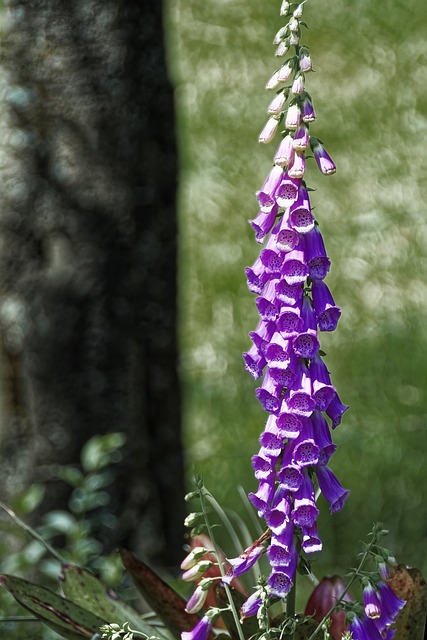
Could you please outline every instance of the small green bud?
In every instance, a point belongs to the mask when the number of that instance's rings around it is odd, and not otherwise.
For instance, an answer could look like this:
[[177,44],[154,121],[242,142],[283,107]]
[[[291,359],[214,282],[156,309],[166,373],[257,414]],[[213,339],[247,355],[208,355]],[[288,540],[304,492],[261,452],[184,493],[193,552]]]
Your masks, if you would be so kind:
[[193,527],[197,522],[203,515],[201,512],[194,512],[190,514],[185,518],[184,522],[184,526],[189,527]]

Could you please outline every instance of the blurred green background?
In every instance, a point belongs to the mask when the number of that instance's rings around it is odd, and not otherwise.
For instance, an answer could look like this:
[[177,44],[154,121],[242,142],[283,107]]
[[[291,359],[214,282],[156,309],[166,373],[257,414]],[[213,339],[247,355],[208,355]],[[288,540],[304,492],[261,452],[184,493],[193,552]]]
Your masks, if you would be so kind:
[[[339,168],[333,177],[322,177],[312,159],[308,164],[307,183],[316,190],[311,197],[333,266],[326,281],[343,313],[336,332],[320,336],[335,386],[350,408],[333,437],[339,446],[330,465],[351,493],[344,511],[331,517],[323,498],[319,525],[324,547],[313,568],[317,574],[347,571],[374,521],[381,520],[392,532],[387,541],[400,561],[427,570],[426,450],[427,446],[427,207],[426,203],[427,61],[425,0],[342,1],[307,1],[303,15],[310,28],[302,39],[310,48],[315,71],[306,77],[318,117],[310,132],[322,139]],[[241,484],[247,492],[255,487],[250,462],[266,417],[254,395],[256,384],[244,369],[241,353],[249,347],[248,333],[258,323],[253,295],[247,291],[243,268],[256,260],[259,250],[247,221],[258,213],[255,191],[260,188],[271,165],[277,140],[266,147],[259,145],[256,138],[266,119],[266,108],[272,96],[263,87],[279,63],[274,57],[273,37],[284,21],[279,15],[280,1],[238,0],[169,0],[167,18],[170,70],[176,89],[180,143],[180,294],[182,369],[185,393],[185,422],[189,477],[195,468],[219,501],[245,515],[236,487]]]

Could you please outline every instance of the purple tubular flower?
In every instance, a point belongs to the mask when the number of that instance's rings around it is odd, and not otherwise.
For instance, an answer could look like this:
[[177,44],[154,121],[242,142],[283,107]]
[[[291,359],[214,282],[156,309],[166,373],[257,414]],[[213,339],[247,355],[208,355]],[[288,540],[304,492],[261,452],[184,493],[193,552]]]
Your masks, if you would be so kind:
[[314,225],[306,235],[307,262],[309,269],[309,275],[312,280],[323,280],[326,276],[330,268],[330,260],[327,256],[322,236],[316,225],[315,227]]
[[271,102],[268,108],[268,113],[272,115],[278,115],[283,109],[286,101],[286,97],[285,93],[282,91],[276,95]]
[[330,175],[336,172],[336,167],[334,163],[329,155],[326,151],[324,147],[317,138],[310,137],[310,145],[314,155],[317,164],[320,171],[325,175]]
[[249,333],[249,336],[254,344],[262,355],[265,355],[265,352],[275,332],[276,327],[274,322],[266,322],[261,320],[258,325],[255,331]]
[[326,284],[319,281],[313,281],[312,288],[312,297],[318,325],[320,331],[334,331],[341,315],[340,307],[336,306],[332,296]]
[[309,136],[308,129],[305,124],[301,124],[295,132],[293,139],[293,147],[295,150],[304,151],[308,147],[310,138]]
[[195,627],[190,631],[182,631],[181,636],[182,640],[207,640],[209,636],[212,629],[212,622],[211,618],[206,615],[201,618],[201,619]]
[[[278,206],[282,207],[286,209],[297,199],[299,191],[301,184],[301,179],[293,178],[289,176],[288,172],[285,172],[283,179],[280,184],[276,192],[276,199]],[[288,223],[288,216],[286,216],[286,220]]]
[[294,528],[292,523],[288,522],[287,526],[283,532],[279,535],[272,534],[271,543],[267,551],[267,555],[272,566],[286,567],[291,563],[294,546],[293,542]]
[[287,340],[294,338],[302,332],[304,325],[304,321],[298,308],[299,307],[281,307],[279,317],[278,317],[276,326],[282,337]]
[[379,591],[381,606],[381,617],[378,623],[390,624],[394,621],[399,611],[403,608],[406,603],[406,601],[399,598],[398,597],[387,583],[382,581],[377,584]]
[[285,128],[289,130],[295,130],[299,126],[301,119],[301,112],[300,108],[298,104],[294,103],[288,107],[287,114],[285,120]]
[[274,239],[275,244],[277,249],[282,252],[286,253],[296,248],[298,244],[299,240],[299,236],[297,232],[289,226],[289,221],[288,216],[284,214],[281,221]]
[[303,99],[302,106],[302,119],[305,123],[314,121],[316,116],[315,117],[315,112],[312,104],[310,100],[306,94]]
[[279,86],[280,82],[278,78],[278,76],[279,72],[277,70],[269,79],[264,87],[268,90],[273,90],[277,88]]
[[304,77],[300,74],[295,77],[295,78],[292,84],[291,90],[292,94],[297,95],[301,95],[304,91]]
[[279,122],[275,116],[271,116],[264,126],[258,137],[259,142],[266,144],[270,142],[273,139],[278,128]]
[[319,454],[319,449],[314,440],[312,424],[309,419],[306,419],[303,424],[303,428],[298,436],[293,442],[294,447],[293,452],[293,457],[292,462],[301,468],[318,464]]
[[293,142],[292,138],[288,133],[281,141],[275,155],[274,160],[275,165],[283,167],[288,165],[291,161],[294,153]]
[[272,594],[282,598],[286,597],[292,586],[297,563],[298,555],[295,549],[293,548],[289,564],[285,567],[281,567],[273,570],[267,581],[268,586]]
[[277,490],[273,499],[271,508],[266,512],[265,519],[268,526],[276,536],[283,534],[289,524],[290,502],[289,493],[279,486],[279,489]]
[[265,377],[262,385],[266,385],[256,389],[256,396],[265,411],[273,413],[277,413],[279,409],[280,405],[280,399],[279,401],[280,391],[269,375],[266,382]]
[[312,388],[311,381],[307,367],[301,362],[300,362],[297,369],[295,382],[291,389],[286,392],[281,408],[280,413],[289,411],[303,417],[309,417],[315,409],[315,402],[312,396]]
[[281,469],[277,474],[277,479],[279,480],[281,487],[288,491],[293,492],[297,491],[301,486],[303,479],[302,473],[300,467],[292,461],[294,449],[293,442],[289,442],[286,446],[282,461]]
[[303,481],[301,486],[295,494],[294,501],[294,508],[291,514],[291,519],[296,526],[305,527],[312,527],[316,521],[319,511],[316,506],[314,493],[313,484],[305,470],[303,473]]
[[288,52],[289,48],[289,47],[286,42],[287,41],[281,41],[277,47],[277,48],[274,55],[277,57],[283,57]]
[[[260,443],[267,455],[276,458],[279,456],[283,448],[283,439],[271,431],[264,430],[260,437]],[[268,424],[266,428],[269,428]]]
[[313,358],[310,364],[310,372],[313,388],[313,397],[316,403],[316,410],[325,411],[329,405],[336,393],[335,388],[332,386],[328,370],[322,359],[318,353],[316,353]]
[[305,187],[301,185],[299,190],[297,199],[291,204],[289,211],[289,218],[291,227],[301,234],[307,234],[314,226],[314,220],[307,191]]
[[255,233],[255,237],[257,242],[261,244],[266,236],[272,228],[275,222],[278,210],[278,207],[275,203],[269,210],[260,210],[258,214],[254,219],[249,221],[249,222]]
[[256,455],[252,457],[252,466],[254,470],[254,474],[256,479],[266,481],[274,481],[274,471],[271,458],[260,455]]
[[348,490],[344,489],[334,474],[327,466],[320,465],[316,467],[316,472],[320,490],[330,505],[330,513],[336,513],[342,509],[348,496],[349,492]]
[[253,545],[245,550],[239,557],[231,559],[227,558],[227,560],[232,566],[232,573],[224,577],[223,581],[229,585],[233,578],[249,571],[257,561],[264,550],[263,546],[257,545]]
[[261,251],[260,256],[261,261],[267,273],[271,273],[272,274],[280,272],[281,267],[283,263],[284,257],[283,252],[277,252],[270,248],[266,248]]
[[257,492],[255,493],[252,492],[247,495],[249,499],[257,510],[260,517],[263,517],[267,510],[268,510],[268,506],[274,494],[274,481],[260,481]]
[[303,236],[300,236],[299,242],[296,248],[285,254],[284,262],[281,269],[281,273],[286,284],[291,285],[300,285],[304,283],[308,275],[308,268],[306,263],[305,250],[305,241]]
[[262,600],[259,596],[259,592],[257,591],[247,598],[247,599],[243,604],[240,610],[241,616],[243,618],[249,617],[257,614],[259,609],[262,604]]
[[287,412],[281,412],[276,421],[276,427],[278,432],[281,437],[286,438],[296,438],[299,434],[303,426],[302,419],[293,413]]
[[322,543],[318,535],[316,524],[314,524],[310,527],[302,527],[302,549],[307,553],[313,553],[318,552],[322,550]]
[[326,465],[332,455],[336,449],[336,445],[332,442],[328,425],[326,420],[321,411],[317,410],[309,417],[313,428],[313,437],[319,449],[319,458],[318,465]]
[[363,601],[365,614],[368,618],[372,619],[376,619],[380,618],[381,614],[381,604],[378,593],[371,583],[365,585],[363,592]]
[[278,73],[278,78],[279,82],[286,82],[290,77],[291,76],[294,69],[294,64],[292,59],[289,59],[289,60],[285,62],[279,70]]
[[351,631],[353,640],[382,640],[381,634],[378,630],[373,622],[367,618],[362,621],[357,615],[355,615],[349,625],[349,630]]
[[333,430],[340,425],[344,412],[349,408],[347,405],[343,405],[337,393],[325,411],[331,420],[331,425]]
[[315,314],[311,305],[311,301],[308,296],[304,296],[302,306],[301,315],[303,322],[303,331],[294,339],[292,344],[295,354],[299,357],[307,359],[313,358],[320,348],[320,344],[317,338],[317,328]]
[[269,365],[275,364],[278,367],[286,368],[289,364],[291,360],[291,351],[289,341],[283,337],[277,330],[273,335],[268,346],[265,348],[265,355]]
[[301,48],[299,63],[299,68],[302,73],[308,72],[312,70],[312,63],[311,58],[308,52],[305,48]]
[[259,313],[262,320],[267,321],[276,321],[279,314],[279,308],[273,303],[269,301],[267,297],[258,297],[255,302]]
[[295,151],[292,159],[289,165],[288,170],[288,174],[291,178],[298,179],[302,179],[305,173],[306,168],[305,157],[303,151]]
[[277,473],[277,477],[282,487],[291,492],[295,492],[299,489],[301,485],[303,480],[301,471],[299,467],[295,464],[290,463],[280,469],[282,470]]
[[296,284],[292,285],[287,283],[283,280],[279,280],[275,285],[275,290],[277,299],[289,306],[295,306],[301,302],[303,294],[303,290],[300,284]]
[[278,166],[273,166],[262,187],[260,191],[256,193],[259,204],[263,208],[269,208],[276,204],[275,203],[274,195],[283,177],[283,169]]
[[265,268],[260,257],[259,257],[251,267],[246,267],[245,271],[247,278],[247,282],[250,293],[261,294],[263,291],[265,286],[269,279],[271,279],[272,275],[266,272]]
[[258,379],[262,376],[263,370],[266,365],[266,361],[264,357],[258,350],[254,344],[249,351],[243,354],[243,356],[245,363],[245,369],[254,379]]

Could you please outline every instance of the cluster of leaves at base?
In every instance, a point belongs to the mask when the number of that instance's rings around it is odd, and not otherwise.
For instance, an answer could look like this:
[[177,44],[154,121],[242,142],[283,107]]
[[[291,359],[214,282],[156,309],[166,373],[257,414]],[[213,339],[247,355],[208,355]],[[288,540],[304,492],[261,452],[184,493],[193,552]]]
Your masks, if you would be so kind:
[[[96,512],[97,523],[104,519],[103,524],[113,526],[112,516],[108,509],[109,493],[105,490],[115,479],[114,464],[121,460],[121,448],[126,440],[122,433],[111,433],[92,437],[81,450],[80,466],[54,466],[52,474],[72,487],[68,510],[54,510],[45,514],[36,532],[48,543],[60,537],[62,544],[61,553],[68,563],[84,565],[97,571],[109,586],[116,586],[122,580],[123,572],[122,564],[117,554],[103,555],[103,546],[93,535],[93,516]],[[38,573],[43,583],[59,575],[60,563],[48,554],[45,545],[33,538],[29,540],[27,532],[12,522],[8,516],[0,518],[0,573],[24,575]],[[11,508],[18,518],[28,517],[39,507],[46,492],[42,484],[34,484],[14,496],[11,502]],[[2,617],[13,617],[16,606],[3,588],[0,592],[0,609]],[[10,640],[22,639],[22,624],[12,622],[2,623],[0,631],[4,631]],[[50,633],[34,630],[32,625],[27,625],[25,639],[42,638],[47,639],[53,637]]]

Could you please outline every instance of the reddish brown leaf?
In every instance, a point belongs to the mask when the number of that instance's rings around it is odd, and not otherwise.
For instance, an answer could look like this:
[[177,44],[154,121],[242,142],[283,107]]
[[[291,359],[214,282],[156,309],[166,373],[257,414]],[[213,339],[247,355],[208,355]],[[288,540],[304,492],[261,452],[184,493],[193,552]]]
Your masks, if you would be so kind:
[[132,578],[136,586],[146,601],[164,622],[167,627],[179,638],[182,631],[189,631],[198,623],[199,617],[194,614],[190,614],[185,611],[186,601],[147,565],[128,550],[122,549],[120,552],[124,565]]
[[396,631],[395,640],[424,640],[424,632],[426,620],[427,604],[427,586],[425,581],[418,569],[414,568],[407,569],[404,565],[399,565],[395,573],[391,579],[387,581],[389,585],[399,598],[406,600],[406,605],[398,614],[395,625]]

